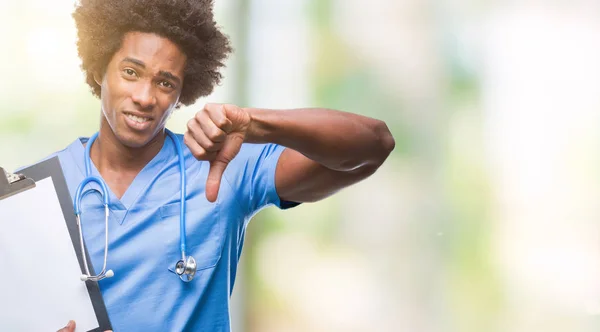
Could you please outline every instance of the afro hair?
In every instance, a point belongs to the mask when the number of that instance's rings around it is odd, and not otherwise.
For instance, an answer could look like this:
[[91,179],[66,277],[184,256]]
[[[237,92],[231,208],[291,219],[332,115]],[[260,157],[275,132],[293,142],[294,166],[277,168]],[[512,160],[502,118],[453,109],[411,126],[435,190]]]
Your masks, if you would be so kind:
[[187,58],[180,101],[184,105],[189,105],[195,102],[198,98],[209,95],[222,79],[221,68],[225,66],[224,61],[232,50],[228,37],[219,30],[214,19],[213,10],[213,0],[80,0],[73,13],[78,35],[77,48],[82,61],[81,66],[94,95],[100,97],[100,87],[94,79],[94,73],[104,74],[111,59],[120,48],[125,33],[135,31],[153,33],[168,39],[180,47]]

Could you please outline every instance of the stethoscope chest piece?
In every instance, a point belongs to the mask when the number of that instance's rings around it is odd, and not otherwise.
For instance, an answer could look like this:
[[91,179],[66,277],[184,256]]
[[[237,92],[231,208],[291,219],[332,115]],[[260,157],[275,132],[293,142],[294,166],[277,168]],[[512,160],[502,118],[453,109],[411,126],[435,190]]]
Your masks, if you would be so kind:
[[186,260],[179,260],[176,264],[175,271],[182,281],[187,282],[191,281],[194,277],[196,272],[197,265],[195,259],[191,256],[187,256]]

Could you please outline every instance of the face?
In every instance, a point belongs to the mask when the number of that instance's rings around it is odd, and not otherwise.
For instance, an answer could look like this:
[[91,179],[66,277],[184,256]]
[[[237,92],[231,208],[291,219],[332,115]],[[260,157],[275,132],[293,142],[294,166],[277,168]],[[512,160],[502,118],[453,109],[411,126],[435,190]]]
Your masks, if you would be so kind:
[[96,79],[101,86],[101,104],[103,117],[101,132],[105,133],[106,125],[110,127],[112,134],[120,143],[128,147],[137,148],[145,146],[163,132],[167,120],[178,102],[182,86],[186,57],[176,45],[167,39],[151,33],[130,32],[124,35],[121,47],[113,56],[101,80]]

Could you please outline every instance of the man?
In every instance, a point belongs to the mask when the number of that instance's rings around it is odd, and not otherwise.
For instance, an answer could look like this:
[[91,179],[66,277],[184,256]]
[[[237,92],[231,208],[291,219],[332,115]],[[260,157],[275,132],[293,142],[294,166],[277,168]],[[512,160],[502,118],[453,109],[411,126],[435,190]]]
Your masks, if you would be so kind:
[[[175,263],[180,256],[179,233],[180,192],[178,159],[175,144],[166,133],[165,124],[171,113],[181,105],[188,105],[209,94],[221,78],[219,71],[231,49],[227,37],[217,29],[212,12],[212,0],[82,0],[73,14],[78,31],[78,49],[88,84],[101,101],[101,118],[98,138],[90,146],[92,175],[101,176],[109,188],[110,204],[108,268],[115,271],[114,277],[101,280],[99,284],[114,331],[230,331],[229,297],[232,292],[246,227],[251,217],[264,207],[274,205],[284,209],[306,202],[318,201],[373,174],[394,149],[394,140],[384,122],[353,114],[325,109],[270,110],[223,104],[207,104],[188,122],[186,134],[175,136],[183,142],[187,191],[186,236],[188,253],[196,258],[196,277],[185,284],[174,272]],[[104,212],[100,195],[93,192],[82,199],[82,225],[87,248],[96,271],[100,271],[104,256]],[[81,138],[57,153],[72,196],[86,174],[84,151],[89,139]],[[60,331],[74,331],[74,321]]]

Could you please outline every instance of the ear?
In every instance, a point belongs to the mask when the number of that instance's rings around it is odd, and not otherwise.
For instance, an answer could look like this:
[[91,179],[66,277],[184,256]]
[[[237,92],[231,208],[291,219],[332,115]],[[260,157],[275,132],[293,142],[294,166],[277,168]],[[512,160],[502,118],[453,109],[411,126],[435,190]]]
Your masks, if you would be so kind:
[[102,84],[102,77],[96,72],[95,71],[93,75],[94,79],[94,80],[98,86],[101,86]]

